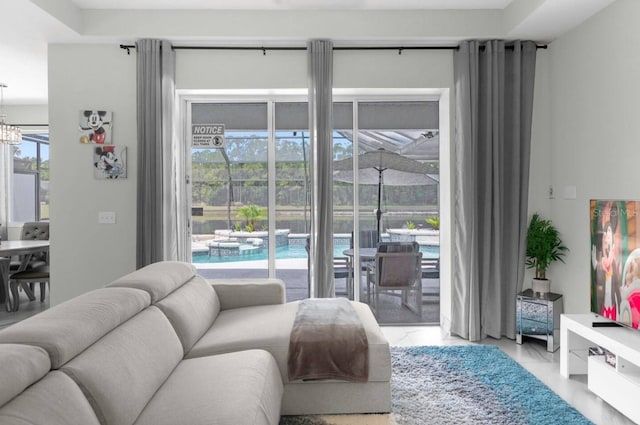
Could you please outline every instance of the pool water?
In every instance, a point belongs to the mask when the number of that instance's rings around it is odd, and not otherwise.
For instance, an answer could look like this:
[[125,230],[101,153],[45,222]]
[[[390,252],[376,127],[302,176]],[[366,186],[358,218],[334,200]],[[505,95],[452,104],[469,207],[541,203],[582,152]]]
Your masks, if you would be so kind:
[[[267,250],[265,247],[261,252],[237,256],[230,256],[210,257],[207,253],[192,254],[192,263],[221,263],[247,261],[267,260]],[[276,249],[276,259],[300,259],[307,258],[306,250],[303,246],[289,245],[291,246],[281,247]],[[420,250],[423,254],[423,258],[439,258],[439,246],[435,245],[420,245]],[[344,257],[343,251],[350,248],[348,245],[334,245],[333,257]]]

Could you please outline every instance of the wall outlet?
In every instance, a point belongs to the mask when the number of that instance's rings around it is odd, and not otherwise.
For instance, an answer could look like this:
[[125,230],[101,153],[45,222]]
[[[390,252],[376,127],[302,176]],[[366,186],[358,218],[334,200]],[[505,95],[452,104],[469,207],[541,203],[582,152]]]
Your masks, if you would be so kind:
[[114,212],[99,212],[98,217],[98,223],[103,224],[115,224],[116,222],[116,213]]

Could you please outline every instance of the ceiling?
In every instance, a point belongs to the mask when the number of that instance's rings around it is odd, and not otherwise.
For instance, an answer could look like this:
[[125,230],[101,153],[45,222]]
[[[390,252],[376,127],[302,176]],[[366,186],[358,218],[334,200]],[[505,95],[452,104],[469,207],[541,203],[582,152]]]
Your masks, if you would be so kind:
[[[201,44],[241,43],[261,45],[271,43],[302,42],[310,38],[326,37],[333,39],[336,44],[370,43],[417,44],[454,44],[462,39],[479,38],[527,39],[549,43],[616,0],[10,0],[0,1],[0,13],[4,18],[0,31],[0,82],[8,85],[4,92],[5,105],[47,104],[47,45],[53,43],[130,43],[141,37],[168,38],[176,44],[194,42]],[[221,23],[205,28],[190,23],[204,16]],[[422,26],[417,29],[401,23],[417,16]],[[232,22],[248,22],[250,18],[259,24],[245,28]],[[383,22],[387,19],[393,23],[387,26],[369,24]],[[305,23],[292,29],[286,22]],[[326,19],[321,22],[314,16],[320,14]],[[283,22],[282,28],[272,22]],[[311,15],[308,10],[318,11]]]
[[203,9],[226,10],[246,9],[255,10],[308,9],[354,9],[365,10],[369,9],[388,10],[452,9],[503,9],[513,0],[212,0],[108,0],[72,0],[75,5],[83,9]]

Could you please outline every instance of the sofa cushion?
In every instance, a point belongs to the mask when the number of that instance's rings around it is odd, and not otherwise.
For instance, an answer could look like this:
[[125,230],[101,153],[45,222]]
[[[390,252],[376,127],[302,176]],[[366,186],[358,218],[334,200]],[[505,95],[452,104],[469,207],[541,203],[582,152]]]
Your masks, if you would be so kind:
[[3,405],[20,393],[26,388],[40,379],[48,373],[51,365],[49,356],[45,350],[39,347],[25,345],[9,344],[0,344],[0,406]]
[[77,385],[64,373],[57,371],[52,371],[41,380],[28,388],[22,393],[0,409],[0,423],[4,425],[101,425],[89,403]]
[[107,287],[124,287],[141,289],[149,293],[151,297],[151,303],[154,304],[185,283],[192,279],[197,273],[195,266],[189,263],[173,261],[164,261],[151,264],[131,273],[121,277],[107,285]]
[[101,423],[111,425],[129,425],[133,423],[148,402],[182,358],[183,352],[179,339],[165,315],[157,307],[151,306],[112,331],[64,366],[61,370],[69,375],[80,387],[92,406]]
[[142,412],[135,425],[171,425],[180,424],[199,425],[222,424],[245,425],[277,425],[279,420],[283,387],[275,360],[270,354],[262,350],[252,350],[206,357],[182,361]]
[[[275,358],[281,373],[283,382],[288,383],[288,371],[287,364],[290,334],[295,318],[298,307],[297,301],[291,303],[241,308],[221,311],[213,325],[185,356],[190,358],[249,349],[263,349],[269,351]],[[367,336],[369,347],[369,381],[389,381],[391,374],[389,345],[368,306],[362,303],[352,303],[362,321]]]
[[286,291],[284,282],[280,279],[262,278],[240,279],[234,278],[232,279],[208,279],[207,281],[211,283],[219,298],[222,310],[244,307],[273,304],[283,304],[286,300]]
[[13,343],[40,346],[49,353],[52,368],[56,369],[77,355],[106,334],[150,305],[150,298],[148,294],[140,290],[124,288],[102,288],[81,295],[51,308],[35,316],[29,318],[0,331],[0,343]]
[[220,303],[217,295],[209,283],[197,275],[190,281],[179,288],[160,301],[156,305],[169,319],[182,343],[184,353],[188,352],[195,343],[210,327],[220,311]]

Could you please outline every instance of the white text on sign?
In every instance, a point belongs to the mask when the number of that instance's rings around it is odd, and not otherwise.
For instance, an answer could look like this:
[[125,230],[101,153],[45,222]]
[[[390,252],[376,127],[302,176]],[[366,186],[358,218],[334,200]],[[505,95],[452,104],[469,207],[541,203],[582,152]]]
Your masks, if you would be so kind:
[[192,148],[216,148],[220,149],[225,147],[225,140],[224,136],[225,128],[224,124],[192,124]]

